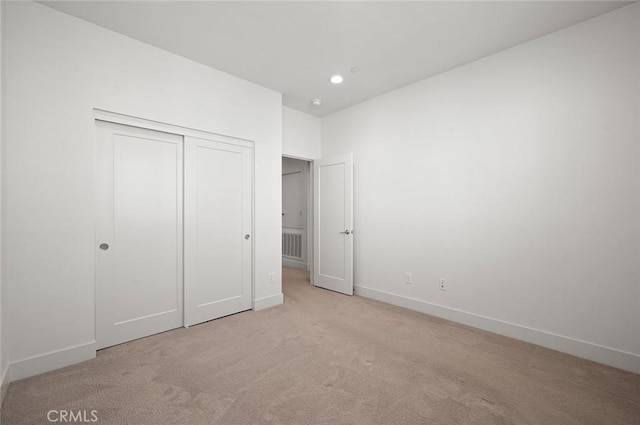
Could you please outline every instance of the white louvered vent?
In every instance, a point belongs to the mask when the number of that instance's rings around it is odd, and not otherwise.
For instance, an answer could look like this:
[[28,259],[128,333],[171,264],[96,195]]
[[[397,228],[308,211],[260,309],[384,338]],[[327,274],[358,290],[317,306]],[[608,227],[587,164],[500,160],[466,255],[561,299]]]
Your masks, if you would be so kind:
[[283,256],[299,260],[303,260],[302,253],[302,234],[296,233],[287,232],[283,232],[282,237],[282,254]]

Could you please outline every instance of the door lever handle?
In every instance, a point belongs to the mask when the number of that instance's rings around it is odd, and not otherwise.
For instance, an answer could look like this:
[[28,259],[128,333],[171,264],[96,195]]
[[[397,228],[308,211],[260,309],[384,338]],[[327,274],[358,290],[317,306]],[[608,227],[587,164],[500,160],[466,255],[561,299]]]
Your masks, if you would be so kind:
[[341,232],[339,233],[344,234],[348,235],[352,233],[352,231],[351,231],[347,229],[347,230]]

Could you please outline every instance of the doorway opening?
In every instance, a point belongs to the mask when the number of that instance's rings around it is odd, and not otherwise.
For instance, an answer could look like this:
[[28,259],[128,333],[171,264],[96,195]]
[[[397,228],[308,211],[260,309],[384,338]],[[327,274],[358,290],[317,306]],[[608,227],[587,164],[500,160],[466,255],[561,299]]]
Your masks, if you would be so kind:
[[310,161],[287,157],[282,157],[282,267],[296,269],[306,272],[308,277],[313,267],[313,192],[312,166]]
[[315,160],[312,167],[310,161],[282,157],[282,246],[283,266],[301,270],[309,273],[310,277],[309,282],[315,286],[353,296],[353,153],[347,153]]

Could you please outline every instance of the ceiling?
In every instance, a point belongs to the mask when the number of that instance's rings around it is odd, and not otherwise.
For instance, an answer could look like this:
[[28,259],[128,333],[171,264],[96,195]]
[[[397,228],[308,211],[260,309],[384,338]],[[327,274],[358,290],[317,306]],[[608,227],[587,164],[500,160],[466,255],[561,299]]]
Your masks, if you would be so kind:
[[[157,1],[44,1],[50,7],[282,93],[284,105],[318,116],[324,116],[376,96],[618,8],[632,2],[600,1],[427,2],[379,1],[358,2],[350,1],[283,2]],[[334,74],[341,74],[345,81],[339,85],[330,84],[329,78]],[[322,98],[322,105],[316,108],[310,104],[313,98]],[[357,66],[360,72],[350,71]]]

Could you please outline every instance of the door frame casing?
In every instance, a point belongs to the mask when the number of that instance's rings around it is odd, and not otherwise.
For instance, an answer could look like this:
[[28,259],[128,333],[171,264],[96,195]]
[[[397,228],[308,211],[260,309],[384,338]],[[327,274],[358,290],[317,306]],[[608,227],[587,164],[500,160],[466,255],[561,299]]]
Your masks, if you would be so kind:
[[[97,121],[102,121],[183,136],[183,140],[188,137],[204,139],[232,145],[246,147],[251,149],[251,160],[253,165],[251,169],[251,233],[253,241],[251,245],[251,309],[255,311],[255,296],[256,292],[255,285],[255,241],[253,237],[255,230],[255,141],[234,137],[151,120],[123,114],[102,109],[94,108],[92,125]],[[94,342],[97,331],[97,287],[98,283],[97,264],[97,252],[96,248],[98,241],[98,213],[97,209],[101,195],[99,189],[98,163],[99,159],[97,146],[98,142],[97,137],[92,139],[93,147],[93,170],[92,174],[93,202],[94,210],[93,215],[94,229],[92,249],[94,250],[93,262],[94,300]],[[185,309],[183,309],[183,327],[186,322],[184,315]],[[183,283],[183,299],[186,282]]]
[[294,159],[307,162],[308,169],[307,196],[307,219],[306,223],[307,243],[307,259],[310,282],[311,285],[314,285],[313,277],[314,273],[314,226],[314,159],[304,157],[282,154],[280,157]]
[[[316,265],[315,230],[316,223],[315,202],[315,178],[315,163],[325,158],[312,158],[286,154],[282,153],[282,158],[288,158],[295,159],[307,162],[309,167],[309,189],[308,193],[309,199],[307,207],[307,213],[308,217],[307,222],[308,247],[307,258],[309,266],[310,285],[317,286],[314,278]],[[351,217],[350,229],[353,230],[354,222],[354,200],[353,198],[355,174],[353,170],[353,153],[349,152],[338,156],[347,156],[351,164],[351,176],[350,189],[352,196],[350,207],[352,212]],[[355,287],[355,279],[354,281],[355,270],[352,264],[351,279],[353,283],[352,287]],[[355,241],[351,240],[352,261],[353,259],[353,251],[355,248]]]

